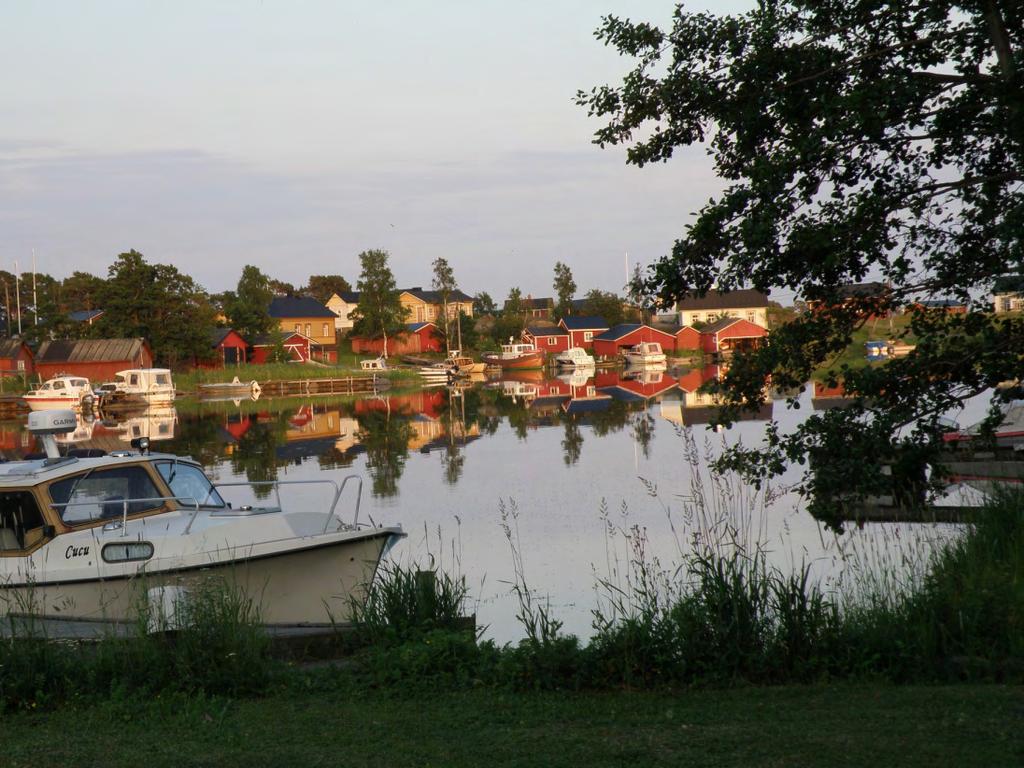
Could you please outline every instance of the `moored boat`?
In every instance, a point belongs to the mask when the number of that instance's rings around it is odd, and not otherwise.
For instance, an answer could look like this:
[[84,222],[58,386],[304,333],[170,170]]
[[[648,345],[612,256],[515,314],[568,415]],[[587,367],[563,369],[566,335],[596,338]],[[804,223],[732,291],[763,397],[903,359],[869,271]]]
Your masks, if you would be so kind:
[[84,399],[91,403],[93,396],[92,386],[87,378],[76,376],[59,375],[48,380],[22,397],[32,411],[58,409],[80,409]]
[[116,372],[114,381],[105,383],[101,387],[101,394],[106,398],[143,402],[151,405],[172,403],[176,397],[170,370],[162,368],[141,368]]
[[244,383],[236,375],[231,382],[198,384],[198,389],[200,397],[211,400],[222,399],[250,398],[254,400],[258,400],[262,390],[259,384],[255,379]]
[[534,344],[525,342],[515,343],[511,338],[508,344],[501,345],[501,351],[496,353],[484,353],[481,357],[485,364],[497,366],[505,370],[544,368],[545,354],[543,350],[538,350]]
[[666,364],[667,359],[659,342],[642,342],[631,347],[623,353],[627,366],[662,366]]
[[[29,414],[29,430],[43,439],[47,458],[0,464],[0,616],[21,612],[72,620],[132,620],[144,600],[160,602],[168,592],[187,603],[189,592],[218,577],[241,590],[257,607],[261,621],[268,624],[327,623],[348,618],[353,602],[363,598],[382,556],[403,533],[400,527],[377,527],[360,521],[358,499],[351,519],[343,519],[336,510],[347,481],[359,476],[348,476],[340,486],[332,480],[213,484],[193,459],[147,452],[147,440],[133,441],[133,449],[84,458],[61,455],[54,436],[75,430],[78,421],[71,410]],[[282,486],[320,484],[330,490],[330,503],[319,509],[284,510],[281,503]],[[261,493],[253,485],[277,492],[272,507],[230,503],[221,495],[228,487],[248,487],[255,498]]]
[[555,363],[558,367],[573,368],[595,368],[595,359],[584,349],[580,347],[570,347],[554,357]]
[[[1024,401],[1016,400],[1004,407],[1001,421],[995,428],[992,434],[997,448],[1011,448],[1015,450],[1024,449]],[[964,429],[960,429],[954,424],[950,425],[951,431],[944,435],[944,440],[948,443],[954,444],[961,443],[966,444],[982,439],[984,419]]]
[[452,350],[447,359],[455,370],[456,374],[462,377],[484,373],[487,367],[487,363],[475,361],[469,356],[461,354],[461,350]]

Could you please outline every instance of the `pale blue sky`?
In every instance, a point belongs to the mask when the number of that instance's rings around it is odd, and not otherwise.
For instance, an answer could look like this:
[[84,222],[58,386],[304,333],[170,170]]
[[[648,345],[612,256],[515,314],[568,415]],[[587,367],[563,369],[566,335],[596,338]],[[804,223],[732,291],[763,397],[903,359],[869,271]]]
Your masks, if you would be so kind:
[[[576,89],[616,80],[625,63],[592,38],[603,13],[665,24],[674,4],[661,0],[551,0],[547,2],[347,2],[266,0],[245,2],[51,2],[7,0],[0,12],[0,268],[28,263],[34,246],[41,270],[62,276],[80,268],[103,274],[116,253],[134,247],[153,260],[174,263],[215,292],[233,286],[245,262],[299,285],[311,273],[341,273],[355,282],[359,250],[387,247],[400,285],[429,285],[431,260],[448,257],[464,290],[504,297],[513,284],[534,295],[550,295],[554,261],[569,263],[581,288],[621,289],[626,250],[632,261],[648,262],[665,252],[695,210],[720,187],[700,150],[682,152],[670,165],[627,169],[621,149],[600,150],[589,144],[595,125],[572,101]],[[693,9],[737,10],[751,3],[688,3]]]

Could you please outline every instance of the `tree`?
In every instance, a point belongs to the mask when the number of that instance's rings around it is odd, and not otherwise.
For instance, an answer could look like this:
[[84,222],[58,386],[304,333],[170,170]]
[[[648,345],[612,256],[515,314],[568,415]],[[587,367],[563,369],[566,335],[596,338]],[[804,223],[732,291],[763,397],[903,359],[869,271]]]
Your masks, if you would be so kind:
[[509,292],[508,298],[506,299],[503,310],[503,314],[512,315],[523,315],[522,293],[519,287],[512,287]]
[[523,311],[521,290],[517,287],[513,287],[510,291],[502,313],[495,321],[491,330],[492,338],[499,344],[507,342],[509,338],[517,338],[525,327],[525,316]]
[[[458,288],[453,271],[446,259],[439,257],[433,261],[433,273],[432,288],[441,295],[443,309],[446,351],[450,352],[450,318],[448,308],[448,300],[451,294]],[[459,338],[459,346],[461,349],[461,332]]]
[[[731,450],[720,462],[760,481],[782,472],[788,463],[801,462],[806,469],[799,487],[815,513],[838,527],[845,508],[866,496],[920,486],[925,465],[934,464],[942,444],[940,415],[1002,380],[1017,377],[1024,348],[1024,318],[995,315],[985,296],[997,277],[1024,272],[1024,83],[1024,11],[1018,2],[849,3],[778,0],[741,15],[692,14],[677,8],[671,31],[606,16],[596,37],[636,61],[621,84],[578,93],[578,103],[606,120],[594,137],[599,146],[627,145],[627,161],[638,166],[669,160],[678,147],[707,144],[726,189],[702,208],[671,250],[638,281],[644,292],[667,305],[689,292],[746,287],[791,289],[816,309],[773,331],[767,344],[754,354],[737,357],[721,385],[726,421],[759,404],[767,374],[780,389],[801,386],[820,367],[853,398],[851,408],[812,414],[791,434],[770,427],[767,451]],[[950,296],[972,303],[968,315],[913,310],[907,331],[919,340],[911,356],[877,367],[838,366],[834,362],[869,317],[905,308],[922,296]],[[868,278],[883,280],[890,288],[880,295],[847,296],[841,286]]]
[[361,271],[357,286],[360,293],[358,305],[349,315],[353,322],[353,334],[370,338],[384,338],[384,356],[387,357],[387,339],[389,333],[393,335],[402,330],[409,310],[401,304],[393,275],[388,265],[389,254],[383,250],[376,249],[362,252],[359,256],[361,267]]
[[70,312],[78,310],[85,310],[104,309],[98,305],[98,299],[104,281],[99,277],[86,272],[76,271],[62,281],[59,288],[58,303],[65,312]]
[[272,291],[275,295],[284,296],[292,296],[296,294],[296,290],[293,284],[273,278],[269,278],[269,284]]
[[211,357],[210,333],[214,325],[214,311],[206,293],[193,279],[170,265],[148,263],[140,252],[132,250],[120,254],[108,270],[108,277],[97,297],[104,312],[95,325],[97,334],[108,337],[143,337],[149,342],[155,359],[172,367]]
[[269,308],[274,295],[270,278],[256,267],[252,265],[246,265],[243,269],[235,292],[225,296],[225,312],[231,323],[232,328],[250,343],[259,337],[265,336],[278,327],[278,323],[269,315]]
[[577,288],[570,269],[567,265],[559,261],[554,268],[554,279],[553,286],[556,296],[555,316],[560,319],[571,314],[572,300],[575,295]]
[[481,291],[473,296],[473,303],[474,313],[478,315],[483,315],[487,314],[494,315],[497,311],[497,307],[491,296],[486,292]]
[[322,303],[326,303],[330,298],[332,294],[339,294],[351,292],[351,285],[342,275],[311,275],[303,292],[304,293],[315,298]]
[[626,317],[623,305],[623,299],[611,292],[606,292],[599,289],[592,289],[584,296],[583,309],[583,315],[603,318],[606,323],[611,327],[624,322]]

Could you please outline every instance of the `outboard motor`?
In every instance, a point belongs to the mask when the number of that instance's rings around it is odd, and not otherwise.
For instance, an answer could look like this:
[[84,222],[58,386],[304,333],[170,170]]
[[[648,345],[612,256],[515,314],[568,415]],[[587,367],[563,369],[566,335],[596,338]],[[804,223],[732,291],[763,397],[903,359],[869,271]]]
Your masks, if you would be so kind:
[[77,418],[75,412],[71,410],[46,410],[30,412],[28,419],[28,429],[31,434],[39,436],[42,440],[48,461],[62,458],[61,457],[54,435],[74,432],[77,427]]

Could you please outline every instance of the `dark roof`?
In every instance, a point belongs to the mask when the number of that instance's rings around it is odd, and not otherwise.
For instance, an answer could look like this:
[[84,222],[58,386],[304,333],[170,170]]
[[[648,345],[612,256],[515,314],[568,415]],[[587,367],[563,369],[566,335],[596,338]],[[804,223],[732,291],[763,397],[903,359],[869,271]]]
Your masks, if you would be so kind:
[[538,325],[527,325],[526,331],[535,337],[544,336],[565,336],[569,333],[564,329],[558,326]]
[[[520,304],[523,309],[553,309],[554,305],[554,299],[549,297],[536,298],[528,297],[521,300]],[[506,299],[506,305],[508,302]]]
[[335,318],[335,314],[319,301],[313,298],[301,296],[274,297],[270,303],[269,312],[270,316],[276,318],[310,318],[314,317]]
[[926,308],[946,308],[967,306],[965,302],[955,299],[945,298],[947,299],[934,299],[918,300],[916,303]]
[[993,293],[1005,293],[1018,292],[1024,290],[1024,276],[1020,275],[1005,275],[996,279],[993,286]]
[[79,362],[110,362],[131,361],[137,358],[147,346],[143,338],[128,338],[124,339],[47,340],[41,344],[36,357],[37,363]]
[[90,310],[79,310],[70,312],[68,316],[73,322],[88,322],[98,317],[103,314],[104,310],[98,309],[94,309]]
[[722,292],[713,290],[701,297],[691,293],[679,300],[676,305],[676,310],[697,311],[724,309],[737,309],[751,307],[768,307],[768,294],[755,289],[741,289],[732,291]]
[[600,412],[608,410],[613,398],[609,397],[578,399],[572,399],[563,405],[565,413],[571,415],[577,415],[589,413]]
[[568,330],[589,330],[608,329],[608,324],[603,318],[595,316],[569,316],[561,318],[561,321]]
[[622,323],[612,327],[594,338],[594,340],[616,340],[625,336],[643,327],[642,324],[632,323]]
[[[0,358],[16,358],[21,352],[22,348],[26,344],[20,339],[0,339]],[[29,351],[31,356],[31,349]]]
[[351,304],[357,304],[361,293],[357,291],[345,291],[343,292],[336,292],[336,295],[345,302]]
[[407,323],[406,325],[409,331],[416,332],[422,329],[427,326],[437,326],[431,322],[416,322],[414,323]]
[[[442,304],[443,302],[441,291],[425,290],[420,287],[413,287],[415,288],[400,289],[398,293],[409,293],[425,302],[433,304]],[[458,289],[449,292],[448,299],[449,302],[455,301],[460,302],[472,302],[474,299]]]
[[888,293],[890,289],[886,284],[875,281],[862,283],[851,283],[838,286],[836,291],[838,296],[842,298],[874,298],[882,296]]
[[[227,337],[229,335],[233,332],[233,328],[213,328],[210,334],[211,346],[215,348],[222,344]],[[238,334],[240,339],[242,337]]]
[[700,329],[700,333],[716,333],[727,328],[736,323],[740,322],[740,318],[725,317],[717,320],[704,326]]

